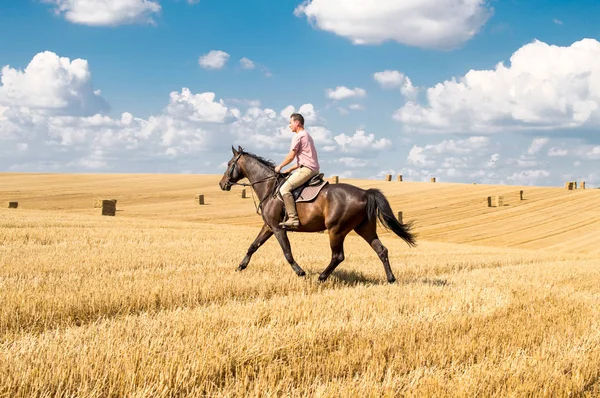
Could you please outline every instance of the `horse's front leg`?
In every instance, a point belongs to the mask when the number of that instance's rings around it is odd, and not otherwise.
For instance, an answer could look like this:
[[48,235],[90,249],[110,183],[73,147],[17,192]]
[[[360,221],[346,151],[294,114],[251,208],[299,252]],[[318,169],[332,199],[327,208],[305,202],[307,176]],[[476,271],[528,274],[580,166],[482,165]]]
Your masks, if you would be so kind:
[[241,271],[245,269],[248,265],[252,256],[258,249],[262,245],[273,235],[272,229],[266,224],[264,224],[261,230],[258,235],[254,241],[250,246],[245,257],[239,265],[236,271]]
[[291,266],[295,273],[299,276],[305,276],[306,274],[304,270],[296,263],[292,255],[291,247],[286,230],[280,229],[275,231],[275,235],[284,253],[286,259]]

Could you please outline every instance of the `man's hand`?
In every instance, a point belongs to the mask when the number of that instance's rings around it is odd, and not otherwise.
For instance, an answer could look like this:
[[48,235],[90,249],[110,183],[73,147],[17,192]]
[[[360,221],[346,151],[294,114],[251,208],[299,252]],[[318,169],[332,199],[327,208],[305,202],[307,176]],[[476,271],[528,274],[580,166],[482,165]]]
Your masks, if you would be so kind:
[[276,166],[274,170],[275,170],[276,173],[280,173],[282,167],[278,166]]

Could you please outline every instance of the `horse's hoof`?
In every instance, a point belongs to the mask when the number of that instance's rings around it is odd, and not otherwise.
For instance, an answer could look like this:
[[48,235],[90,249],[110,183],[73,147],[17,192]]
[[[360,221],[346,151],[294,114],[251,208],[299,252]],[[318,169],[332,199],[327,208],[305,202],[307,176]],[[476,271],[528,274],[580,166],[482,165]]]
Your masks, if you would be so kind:
[[396,282],[396,278],[390,278],[389,280],[388,278],[388,282],[391,284],[395,283]]
[[304,272],[303,270],[298,272],[297,271],[297,276],[302,277],[306,276],[305,270]]
[[318,278],[319,282],[325,282],[328,278],[328,276],[326,275],[321,274]]
[[240,265],[236,268],[236,272],[240,272],[244,270],[246,267],[244,267],[241,265]]

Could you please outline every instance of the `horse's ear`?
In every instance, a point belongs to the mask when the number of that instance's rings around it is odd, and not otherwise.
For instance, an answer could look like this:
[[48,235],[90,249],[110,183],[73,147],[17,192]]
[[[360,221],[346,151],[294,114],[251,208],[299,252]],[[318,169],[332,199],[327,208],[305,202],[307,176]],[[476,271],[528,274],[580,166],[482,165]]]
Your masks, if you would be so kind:
[[237,156],[238,154],[238,153],[232,145],[232,151],[234,156]]
[[239,153],[243,152],[243,148],[240,146],[238,146],[238,153]]

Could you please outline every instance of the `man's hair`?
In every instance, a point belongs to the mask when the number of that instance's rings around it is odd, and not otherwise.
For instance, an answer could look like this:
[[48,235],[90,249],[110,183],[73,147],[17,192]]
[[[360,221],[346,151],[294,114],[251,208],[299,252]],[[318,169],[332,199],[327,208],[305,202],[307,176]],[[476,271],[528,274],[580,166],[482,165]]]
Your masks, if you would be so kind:
[[304,118],[301,114],[297,113],[294,113],[289,117],[295,121],[299,121],[300,125],[303,126],[304,126]]

